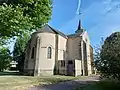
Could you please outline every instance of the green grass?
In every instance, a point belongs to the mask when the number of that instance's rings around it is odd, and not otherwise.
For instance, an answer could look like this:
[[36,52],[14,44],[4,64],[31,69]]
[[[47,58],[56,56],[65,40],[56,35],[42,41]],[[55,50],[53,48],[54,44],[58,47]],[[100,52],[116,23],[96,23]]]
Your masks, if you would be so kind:
[[113,80],[103,80],[105,81],[100,81],[95,83],[83,85],[81,85],[73,90],[120,90],[120,82]]
[[76,79],[75,77],[67,76],[61,76],[57,75],[53,76],[42,76],[38,77],[26,76],[17,76],[17,74],[11,75],[13,74],[5,74],[5,76],[3,75],[0,76],[0,90],[28,90],[29,87],[37,86],[40,85],[40,86],[50,84],[54,84],[60,82],[71,80]]

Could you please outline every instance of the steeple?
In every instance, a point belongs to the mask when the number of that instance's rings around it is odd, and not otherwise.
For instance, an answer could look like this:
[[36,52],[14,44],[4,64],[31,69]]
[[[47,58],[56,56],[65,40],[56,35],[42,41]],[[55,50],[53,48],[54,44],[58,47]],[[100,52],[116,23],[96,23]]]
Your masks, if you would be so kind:
[[84,32],[84,29],[82,29],[81,24],[81,20],[79,20],[78,27],[76,31],[74,32],[76,33],[80,33]]
[[79,19],[78,20],[78,27],[76,31],[74,32],[76,33],[80,33],[84,32],[84,29],[82,29],[81,24],[81,17],[80,19],[81,15],[81,9],[80,11],[81,5],[81,0],[79,0],[78,6],[76,14],[77,14]]
[[78,27],[77,31],[78,30],[82,29],[81,28],[81,20],[79,20]]

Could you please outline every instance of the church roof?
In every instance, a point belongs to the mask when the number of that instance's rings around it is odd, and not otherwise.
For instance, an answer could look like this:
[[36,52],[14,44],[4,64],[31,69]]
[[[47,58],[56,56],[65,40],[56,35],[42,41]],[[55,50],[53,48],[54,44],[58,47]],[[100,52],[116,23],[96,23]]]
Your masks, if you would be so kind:
[[35,33],[42,33],[46,32],[51,33],[58,34],[65,38],[67,38],[67,35],[66,35],[58,30],[57,30],[53,28],[47,24],[43,26],[43,28],[37,30]]
[[58,30],[54,29],[50,26],[48,25],[55,33],[60,35],[66,38],[67,38],[67,35],[66,35]]
[[49,25],[48,24],[44,25],[41,29],[39,29],[34,33],[42,33],[46,32],[51,33],[58,34],[65,38],[69,37],[67,38],[73,38],[81,36],[84,32],[85,31],[81,26],[81,20],[79,20],[77,29],[74,34],[66,35],[58,30],[57,30],[53,28]]
[[72,34],[68,35],[68,38],[72,38],[79,37],[83,34],[82,33],[80,34]]

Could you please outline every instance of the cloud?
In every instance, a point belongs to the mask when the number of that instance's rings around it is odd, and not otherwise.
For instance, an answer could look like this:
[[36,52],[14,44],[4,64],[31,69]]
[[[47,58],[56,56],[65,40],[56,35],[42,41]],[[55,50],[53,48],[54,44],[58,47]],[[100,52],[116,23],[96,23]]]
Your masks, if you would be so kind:
[[92,45],[96,45],[96,44],[100,43],[101,36],[102,37],[106,38],[108,36],[112,33],[116,31],[120,31],[120,17],[119,19],[120,15],[120,1],[118,0],[105,0],[103,1],[103,0],[98,2],[94,2],[87,8],[83,11],[83,15],[82,18],[84,23],[83,24],[84,26],[87,30],[89,34],[92,44]]
[[[120,8],[119,4],[120,6],[120,1],[118,0],[91,0],[93,1],[89,0],[82,0],[81,2],[82,16],[81,14],[82,23],[83,27],[87,30],[93,46],[94,45],[95,45],[100,43],[101,37],[107,38],[105,37],[109,36],[112,33],[116,31],[120,31],[120,17],[119,19],[120,13],[120,9],[118,8]],[[66,22],[60,30],[61,30],[68,34],[72,33],[76,30],[78,23],[78,18],[76,15],[74,18]]]

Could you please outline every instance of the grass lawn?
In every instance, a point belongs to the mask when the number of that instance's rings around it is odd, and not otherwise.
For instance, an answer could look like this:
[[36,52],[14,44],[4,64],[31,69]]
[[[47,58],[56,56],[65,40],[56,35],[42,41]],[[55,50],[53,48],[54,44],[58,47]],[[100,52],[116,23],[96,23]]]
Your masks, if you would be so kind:
[[114,80],[103,80],[105,81],[101,81],[94,83],[85,85],[81,85],[73,90],[120,90],[120,82],[118,82]]
[[28,90],[28,88],[36,85],[40,85],[53,84],[63,81],[71,80],[75,79],[75,77],[67,76],[58,76],[60,75],[52,76],[45,76],[47,77],[43,76],[39,77],[25,76],[17,76],[16,74],[12,73],[13,74],[3,73],[5,74],[1,73],[0,74],[0,90]]

